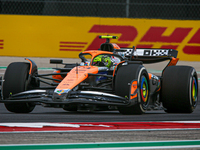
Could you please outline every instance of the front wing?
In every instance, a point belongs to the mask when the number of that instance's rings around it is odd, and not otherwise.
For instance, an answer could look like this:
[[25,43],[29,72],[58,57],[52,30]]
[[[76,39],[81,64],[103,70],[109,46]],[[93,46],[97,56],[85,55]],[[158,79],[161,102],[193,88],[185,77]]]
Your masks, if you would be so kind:
[[11,95],[8,99],[0,100],[1,103],[29,103],[31,102],[49,104],[53,105],[55,104],[56,105],[61,104],[59,105],[72,104],[85,104],[104,105],[123,106],[128,106],[133,105],[137,103],[137,97],[131,100],[124,97],[118,96],[113,94],[101,92],[91,91],[71,91],[67,98],[62,100],[53,100],[52,98],[52,94],[48,92],[50,91],[44,90],[29,90],[31,91],[27,91],[16,94]]

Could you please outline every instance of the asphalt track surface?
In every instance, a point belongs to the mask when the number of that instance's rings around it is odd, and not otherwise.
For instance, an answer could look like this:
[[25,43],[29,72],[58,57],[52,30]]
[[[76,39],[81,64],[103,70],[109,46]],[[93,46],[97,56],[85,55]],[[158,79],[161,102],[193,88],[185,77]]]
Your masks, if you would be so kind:
[[[91,132],[63,132],[41,133],[0,133],[0,144],[22,144],[45,143],[76,143],[99,142],[113,142],[136,141],[152,141],[175,140],[200,140],[200,130],[189,130],[185,129],[183,130],[163,130],[153,131],[149,130],[143,131],[120,131],[116,132],[112,131]],[[73,112],[69,112],[65,111],[60,108],[45,108],[39,105],[36,106],[32,113],[26,114],[18,114],[12,113],[7,111],[3,104],[0,104],[0,123],[10,123],[45,122],[64,122],[68,123],[73,122],[138,122],[161,121],[200,121],[200,103],[192,114],[169,114],[164,112],[163,110],[149,111],[142,115],[123,115],[116,111],[103,111],[88,113]],[[186,65],[190,65],[194,67],[199,73],[200,70],[200,63],[196,62],[188,63],[190,62],[180,62]],[[160,65],[152,66],[151,65],[149,69],[160,72]],[[39,67],[56,67],[54,66],[44,66],[41,62]],[[7,66],[4,60],[4,64],[0,66]],[[11,58],[19,60],[22,58]],[[199,149],[197,148],[186,148],[189,149]],[[3,59],[9,59],[4,57]],[[3,74],[3,71],[0,73]]]

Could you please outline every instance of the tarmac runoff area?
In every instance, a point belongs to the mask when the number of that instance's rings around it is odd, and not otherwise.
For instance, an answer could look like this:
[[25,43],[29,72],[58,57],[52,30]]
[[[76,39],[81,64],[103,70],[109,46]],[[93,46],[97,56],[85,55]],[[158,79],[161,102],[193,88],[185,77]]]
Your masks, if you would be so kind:
[[[60,67],[64,66],[59,64],[58,65],[54,64],[50,64],[50,59],[62,59],[63,61],[63,63],[80,63],[81,61],[80,59],[70,58],[48,58],[32,57],[28,57],[32,60],[37,64],[39,71],[43,71],[52,70],[50,69],[56,67]],[[10,63],[15,62],[27,62],[25,59],[25,57],[9,57],[1,56],[0,59],[0,75],[1,77],[2,73],[3,75],[6,68]],[[164,68],[168,63],[168,61],[164,61],[164,62],[149,64],[144,64],[144,65],[148,71],[149,72],[158,74],[161,73]],[[176,64],[178,65],[182,65],[191,66],[195,68],[198,74],[200,74],[200,61],[180,61]]]

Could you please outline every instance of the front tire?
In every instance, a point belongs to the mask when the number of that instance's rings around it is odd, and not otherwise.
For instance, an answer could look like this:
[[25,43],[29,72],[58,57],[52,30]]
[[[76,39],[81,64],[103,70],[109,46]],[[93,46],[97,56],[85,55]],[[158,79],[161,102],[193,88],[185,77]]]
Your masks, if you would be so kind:
[[197,105],[198,97],[198,79],[197,74],[194,68],[193,67],[185,66],[169,66],[171,67],[167,67],[163,74],[163,77],[161,91],[161,99],[166,112],[171,113],[192,113]]
[[149,81],[148,74],[146,70],[143,65],[137,64],[128,64],[130,65],[120,67],[118,71],[117,72],[115,83],[115,90],[116,94],[123,97],[127,97],[130,99],[129,97],[130,93],[130,83],[134,80],[136,79],[137,80],[138,94],[137,98],[138,100],[137,104],[132,105],[127,107],[118,107],[119,112],[122,114],[128,114],[126,115],[133,114],[142,114],[146,112],[149,102],[149,90],[150,92],[149,85]]
[[[9,98],[10,95],[25,91],[26,91],[29,85],[28,84],[28,75],[29,69],[30,64],[21,62],[13,62],[15,63],[11,63],[7,68],[4,77],[5,82],[4,80],[2,91],[3,89],[3,98],[5,99]],[[12,102],[14,103],[5,103],[5,106],[8,111],[16,113],[28,113],[32,111],[34,109],[35,105],[36,104],[30,103],[18,103]]]

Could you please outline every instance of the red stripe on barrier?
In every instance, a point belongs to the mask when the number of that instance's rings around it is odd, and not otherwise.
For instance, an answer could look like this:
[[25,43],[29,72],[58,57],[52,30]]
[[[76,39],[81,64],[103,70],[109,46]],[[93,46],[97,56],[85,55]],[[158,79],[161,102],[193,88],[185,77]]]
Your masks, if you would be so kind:
[[67,45],[60,45],[60,47],[71,47],[80,48],[84,48],[86,46],[79,46]]
[[[177,122],[94,122],[89,122],[85,123],[49,123],[49,125],[44,123],[44,126],[40,127],[36,127],[30,126],[30,123],[27,123],[27,127],[25,122],[23,126],[19,126],[12,124],[11,126],[8,122],[7,124],[0,123],[0,132],[34,132],[55,131],[53,132],[60,131],[89,131],[98,130],[96,131],[105,130],[103,131],[110,130],[115,130],[113,131],[120,130],[149,130],[156,129],[154,130],[173,129],[200,129],[200,123]],[[38,123],[34,123],[32,124],[36,124]],[[71,126],[66,126],[69,125]]]
[[61,40],[60,44],[87,44],[87,42],[62,42]]
[[80,49],[60,49],[60,51],[83,51]]

